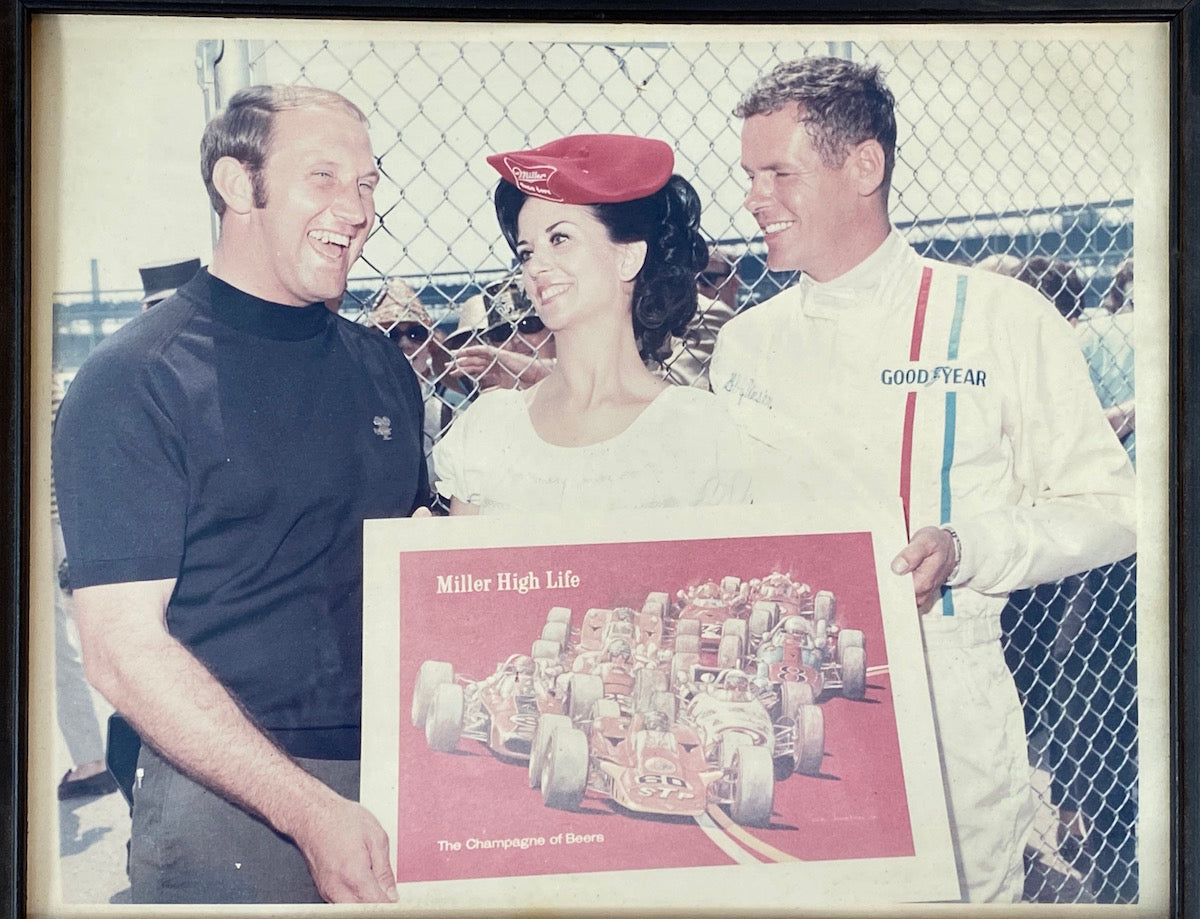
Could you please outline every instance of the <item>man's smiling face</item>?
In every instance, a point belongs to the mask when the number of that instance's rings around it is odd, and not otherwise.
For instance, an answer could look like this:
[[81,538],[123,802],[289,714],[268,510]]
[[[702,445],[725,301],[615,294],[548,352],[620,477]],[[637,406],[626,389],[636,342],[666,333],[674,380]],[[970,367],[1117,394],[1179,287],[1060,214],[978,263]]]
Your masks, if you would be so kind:
[[742,130],[742,165],[751,183],[744,205],[757,220],[768,248],[767,266],[774,270],[803,270],[817,281],[829,281],[854,265],[853,261],[846,265],[846,240],[854,235],[861,203],[858,182],[849,157],[839,168],[828,167],[815,148],[795,102],[777,111],[747,117]]
[[257,248],[259,265],[250,269],[257,281],[253,290],[258,296],[287,305],[304,305],[342,296],[349,270],[360,255],[375,218],[374,191],[379,177],[365,126],[350,113],[334,107],[313,106],[282,111],[275,116],[262,175],[267,204],[253,211],[253,250]]

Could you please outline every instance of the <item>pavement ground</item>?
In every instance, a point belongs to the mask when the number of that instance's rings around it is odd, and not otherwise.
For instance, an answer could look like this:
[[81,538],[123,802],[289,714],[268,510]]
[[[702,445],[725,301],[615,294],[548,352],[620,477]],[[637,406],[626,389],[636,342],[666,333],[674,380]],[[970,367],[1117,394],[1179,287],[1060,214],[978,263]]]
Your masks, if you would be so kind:
[[[128,806],[119,792],[101,796],[58,801],[59,853],[63,903],[70,904],[130,904],[129,880],[126,872],[126,844],[130,835],[130,819]],[[56,780],[72,767],[65,743],[57,730],[54,756]],[[92,693],[103,733],[110,708],[96,692]]]

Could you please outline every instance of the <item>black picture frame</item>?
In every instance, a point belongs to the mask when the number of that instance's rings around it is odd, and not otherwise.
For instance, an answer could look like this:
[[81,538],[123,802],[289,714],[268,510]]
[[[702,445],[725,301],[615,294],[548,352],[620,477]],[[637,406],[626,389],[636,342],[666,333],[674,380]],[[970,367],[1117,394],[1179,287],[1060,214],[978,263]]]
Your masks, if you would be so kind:
[[[1189,830],[1200,828],[1200,718],[1200,685],[1194,660],[1200,652],[1200,604],[1192,571],[1200,571],[1200,548],[1192,535],[1199,525],[1200,469],[1187,448],[1200,436],[1200,402],[1197,398],[1200,337],[1200,179],[1192,153],[1200,148],[1200,0],[1005,0],[932,0],[900,5],[884,0],[811,0],[805,3],[770,0],[741,0],[733,11],[725,0],[653,0],[637,4],[636,14],[621,4],[599,0],[563,0],[551,5],[480,0],[468,6],[404,0],[358,0],[335,7],[338,19],[407,18],[442,20],[521,20],[692,22],[937,22],[960,21],[985,22],[1131,20],[1169,22],[1171,30],[1171,127],[1170,273],[1171,383],[1169,508],[1172,677],[1172,916],[1200,915],[1200,860]],[[0,402],[0,466],[6,473],[0,489],[0,512],[8,558],[0,573],[5,632],[0,642],[0,673],[5,674],[0,714],[10,744],[0,767],[3,907],[5,915],[24,916],[26,864],[24,837],[29,813],[25,796],[27,735],[29,556],[30,418],[29,397],[31,307],[28,232],[36,204],[29,196],[29,30],[32,17],[42,13],[153,14],[325,18],[335,11],[327,2],[296,0],[286,3],[115,0],[13,0],[0,6],[0,40],[4,46],[0,71],[0,121],[7,133],[0,147],[0,214],[0,282],[11,295],[0,315],[0,344],[7,384]]]

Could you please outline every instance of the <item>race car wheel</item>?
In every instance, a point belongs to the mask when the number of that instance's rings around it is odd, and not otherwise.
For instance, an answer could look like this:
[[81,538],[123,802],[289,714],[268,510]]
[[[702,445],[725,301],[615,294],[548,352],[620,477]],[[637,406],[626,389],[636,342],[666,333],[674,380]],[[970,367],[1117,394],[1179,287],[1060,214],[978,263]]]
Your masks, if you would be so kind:
[[698,635],[686,634],[676,635],[675,644],[675,649],[676,653],[699,654],[700,650],[700,639]]
[[727,634],[722,637],[718,646],[717,659],[717,666],[722,669],[733,668],[740,668],[742,662],[743,642],[737,634]]
[[774,752],[774,775],[776,781],[784,781],[796,771],[796,753],[793,749],[789,749],[784,753],[779,753],[781,746],[779,739],[783,737],[790,736],[794,742],[790,746],[794,747],[798,735],[796,722],[793,718],[782,716],[776,720],[774,724],[776,732],[776,744]]
[[730,806],[730,815],[739,824],[751,826],[765,826],[769,824],[773,807],[774,771],[772,759],[765,746],[744,746],[737,749],[732,766],[733,776],[733,799]]
[[818,705],[801,705],[796,716],[796,733],[795,746],[796,772],[807,775],[819,775],[824,755],[824,732],[823,711]]
[[693,635],[699,638],[701,630],[699,620],[693,619],[682,619],[677,622],[676,631],[677,642],[679,637],[687,635]]
[[643,607],[643,612],[649,612],[653,609],[656,615],[665,618],[669,616],[671,611],[671,603],[669,595],[665,592],[658,591],[649,593]]
[[568,685],[566,701],[566,713],[574,722],[590,717],[594,702],[603,697],[604,691],[603,681],[599,676],[591,674],[573,673],[570,677]]
[[427,660],[420,665],[415,684],[412,705],[411,716],[413,727],[424,727],[429,707],[435,691],[439,685],[454,682],[453,666],[447,662]]
[[634,713],[648,711],[652,698],[657,693],[666,690],[668,685],[667,675],[660,670],[643,668],[635,672],[632,693],[632,707]]
[[565,623],[569,626],[571,618],[571,609],[563,607],[552,607],[547,616],[547,622],[560,622]]
[[754,745],[754,741],[751,736],[740,731],[727,731],[720,736],[719,743],[719,758],[722,768],[727,770],[732,767],[737,750]]
[[660,691],[652,694],[647,711],[659,711],[665,713],[673,724],[677,719],[677,704],[675,695],[668,691]]
[[781,714],[792,719],[798,719],[798,711],[801,706],[814,704],[814,693],[812,685],[805,681],[785,681],[780,684]]
[[852,629],[843,629],[838,632],[838,645],[840,654],[842,649],[852,647],[865,648],[864,636],[862,630]]
[[558,644],[560,648],[565,649],[567,645],[567,639],[569,631],[569,626],[565,623],[552,621],[545,624],[542,630],[541,636],[541,640],[552,641]]
[[560,809],[573,810],[578,808],[586,788],[588,773],[588,742],[585,733],[580,729],[562,727],[555,730],[550,737],[541,779],[543,801],[546,806]]
[[529,785],[532,789],[540,787],[542,771],[544,767],[549,740],[552,733],[560,728],[567,729],[573,727],[570,718],[565,715],[551,713],[540,715],[534,734],[528,768]]
[[536,660],[555,660],[559,657],[561,646],[556,642],[543,639],[538,639],[533,642],[531,656]]
[[737,635],[742,641],[744,647],[748,636],[748,628],[745,620],[737,619],[727,619],[722,624],[722,636],[733,635]]
[[774,627],[775,611],[774,603],[760,601],[755,603],[748,621],[748,631],[752,641],[757,641]]
[[814,598],[814,618],[819,621],[833,621],[836,613],[836,602],[834,594],[829,591],[818,591]]
[[443,683],[437,687],[428,710],[425,725],[427,743],[431,749],[441,752],[450,752],[455,749],[462,729],[464,699],[462,686],[454,683]]
[[861,647],[852,646],[840,649],[842,660],[841,668],[843,681],[842,690],[843,696],[850,699],[862,699],[865,694],[866,669],[865,650]]

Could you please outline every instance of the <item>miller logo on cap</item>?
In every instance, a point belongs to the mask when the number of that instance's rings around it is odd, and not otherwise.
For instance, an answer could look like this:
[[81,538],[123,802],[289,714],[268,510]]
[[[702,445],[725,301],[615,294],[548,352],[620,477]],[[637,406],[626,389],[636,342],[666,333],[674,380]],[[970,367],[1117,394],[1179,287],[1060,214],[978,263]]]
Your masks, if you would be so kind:
[[550,166],[524,167],[506,156],[504,162],[513,183],[523,192],[557,202],[562,202],[562,198],[556,195],[550,188],[550,180],[557,171],[556,167]]
[[554,202],[581,205],[624,202],[648,196],[665,186],[672,173],[674,158],[672,147],[661,141],[628,135],[602,134],[571,135],[529,150],[494,154],[487,157],[488,163],[499,172],[502,178],[526,194]]

